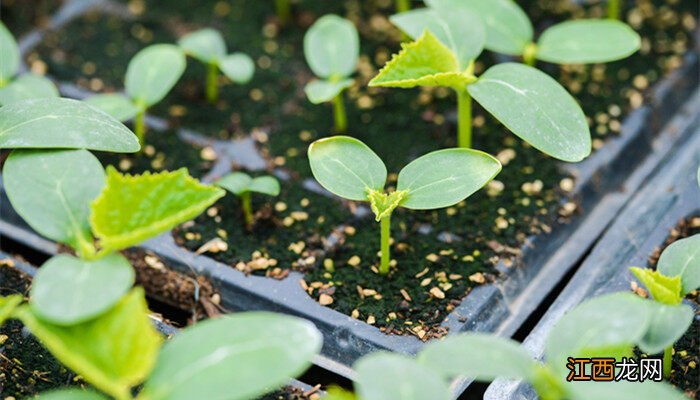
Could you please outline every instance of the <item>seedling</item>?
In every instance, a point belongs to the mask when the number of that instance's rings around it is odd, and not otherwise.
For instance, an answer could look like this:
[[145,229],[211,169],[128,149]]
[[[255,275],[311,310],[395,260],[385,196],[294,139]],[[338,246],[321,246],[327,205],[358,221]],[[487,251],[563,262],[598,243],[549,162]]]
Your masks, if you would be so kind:
[[[647,289],[655,301],[663,305],[676,308],[680,307],[687,308],[687,306],[681,304],[684,297],[691,292],[700,288],[700,234],[674,242],[666,248],[659,259],[655,270],[635,267],[629,269]],[[673,344],[664,349],[664,377],[668,378],[671,374]],[[668,321],[668,327],[672,328],[678,325],[672,322],[673,321]]]
[[240,198],[242,208],[246,225],[249,229],[252,228],[254,221],[254,215],[252,209],[252,201],[251,197],[252,193],[259,193],[274,197],[279,195],[280,187],[278,180],[271,176],[264,176],[253,178],[242,172],[234,172],[220,179],[216,184],[221,187],[232,193]]
[[166,44],[155,44],[147,47],[138,52],[131,60],[128,65],[125,79],[125,94],[102,94],[87,99],[88,103],[108,113],[123,122],[134,118],[134,132],[142,146],[146,130],[145,117],[147,109],[161,101],[170,91],[181,77],[186,65],[186,60],[184,55],[177,46]]
[[221,34],[217,30],[206,28],[187,34],[179,40],[178,44],[186,54],[207,65],[206,88],[206,98],[212,104],[217,102],[219,97],[218,84],[218,75],[219,69],[227,78],[236,83],[245,84],[251,80],[255,69],[254,61],[247,55],[239,52],[228,54],[226,44]]
[[350,76],[356,71],[359,55],[359,35],[352,22],[334,15],[326,15],[317,20],[306,33],[304,39],[304,52],[307,63],[315,75],[319,78],[308,83],[305,88],[305,92],[310,102],[316,104],[333,101],[334,110],[335,130],[339,133],[345,132],[347,128],[347,118],[342,95],[343,91],[352,85],[354,81]]
[[318,140],[309,146],[308,155],[312,172],[317,181],[331,193],[350,200],[369,202],[376,219],[381,225],[381,258],[379,273],[385,275],[389,273],[390,257],[390,223],[392,213],[398,206],[416,210],[427,210],[448,207],[465,199],[492,180],[501,171],[501,165],[496,159],[483,152],[467,149],[451,149],[436,151],[423,156],[410,163],[399,173],[396,191],[384,191],[388,171],[383,162],[371,149],[359,140],[344,135]]
[[18,76],[20,63],[20,53],[18,45],[16,41],[4,24],[0,21],[0,49],[2,49],[2,61],[0,61],[0,106],[23,100],[48,97],[59,97],[58,91],[55,85],[48,79],[42,76],[29,73]]

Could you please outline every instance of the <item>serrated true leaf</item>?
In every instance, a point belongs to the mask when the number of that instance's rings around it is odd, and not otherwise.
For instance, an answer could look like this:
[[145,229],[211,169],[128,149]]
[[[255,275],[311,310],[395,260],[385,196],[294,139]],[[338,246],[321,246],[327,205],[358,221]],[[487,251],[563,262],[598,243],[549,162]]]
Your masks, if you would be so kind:
[[226,193],[218,187],[203,185],[189,175],[185,168],[172,172],[148,173],[133,176],[120,174],[113,167],[108,167],[106,187],[91,206],[90,223],[95,234],[100,240],[100,247],[112,250],[120,250],[135,245],[170,229],[195,217]]
[[475,150],[461,148],[440,150],[427,154],[413,161],[401,170],[398,179],[397,190],[408,192],[399,205],[412,209],[433,209],[451,206],[465,199],[470,196],[494,178],[501,171],[501,164],[497,159],[483,152]]
[[432,370],[443,374],[446,378],[465,377],[474,378],[481,381],[491,381],[499,377],[517,379],[532,380],[537,364],[529,354],[517,343],[511,340],[496,337],[491,335],[474,333],[476,334],[460,334],[427,345],[419,355],[419,362],[427,366]]
[[114,254],[108,255],[98,260],[92,261],[83,260],[70,255],[61,254],[53,257],[43,264],[34,278],[31,290],[30,303],[36,315],[49,322],[59,325],[72,325],[84,322],[97,316],[112,308],[133,285],[135,276],[133,268],[123,256]]
[[332,100],[344,90],[352,85],[354,81],[353,79],[345,79],[337,81],[319,80],[314,80],[310,82],[305,86],[304,90],[310,102],[314,104],[318,104]]
[[696,235],[676,241],[667,247],[661,255],[657,265],[657,270],[669,277],[680,276],[682,287],[681,295],[684,296],[694,290],[700,288],[700,233]]
[[117,398],[130,398],[131,387],[141,383],[152,370],[162,338],[155,329],[149,317],[143,289],[135,288],[128,294],[113,308],[96,318],[78,325],[60,326],[45,321],[32,312],[30,306],[22,307],[17,310],[17,316],[55,357],[64,365],[80,375],[89,383],[98,389]]
[[433,8],[450,12],[457,9],[465,9],[470,11],[481,18],[486,30],[486,48],[492,51],[510,55],[520,55],[528,44],[533,41],[533,27],[526,13],[512,0],[427,0],[426,4]]
[[74,389],[61,389],[48,392],[44,392],[39,395],[39,400],[108,400],[108,398],[103,395],[93,391],[88,390]]
[[419,38],[426,30],[430,31],[439,41],[451,50],[458,62],[460,71],[466,69],[471,61],[477,58],[482,51],[486,38],[485,28],[479,17],[463,7],[456,7],[448,10],[439,8],[426,8],[413,10],[391,16],[389,20],[415,40]]
[[255,65],[252,59],[248,55],[241,53],[233,53],[222,58],[219,63],[219,67],[226,77],[236,83],[243,84],[248,82],[252,79],[255,69]]
[[255,398],[284,384],[292,377],[297,376],[310,366],[312,358],[321,350],[322,336],[310,322],[295,317],[263,312],[249,312],[207,320],[184,330],[163,346],[156,367],[146,383],[139,399],[146,400],[187,400],[200,398],[204,392],[209,399],[243,400]]
[[4,297],[0,295],[0,328],[6,320],[10,318],[14,311],[22,302],[24,298],[21,294],[14,294]]
[[178,45],[184,50],[186,54],[191,56],[205,63],[216,63],[226,55],[227,51],[225,42],[221,34],[217,30],[209,28],[205,28],[187,34],[178,41]]
[[13,81],[8,85],[0,89],[0,106],[9,104],[24,100],[43,98],[57,98],[60,96],[58,90],[52,81],[40,75],[29,74],[25,74]]
[[555,25],[544,31],[537,43],[536,57],[541,60],[554,63],[567,64],[578,64],[610,62],[628,57],[639,49],[641,45],[641,39],[637,33],[626,24],[617,20],[606,19],[604,20],[584,20],[568,21]]
[[348,77],[356,70],[359,54],[359,35],[356,28],[350,21],[335,15],[325,15],[317,20],[306,33],[304,37],[304,53],[307,63],[316,76],[326,79],[334,76],[343,77]]
[[368,197],[371,209],[374,213],[377,222],[381,221],[384,217],[391,215],[394,209],[399,206],[401,201],[408,193],[404,191],[396,191],[388,194],[370,189]]
[[472,75],[463,73],[459,68],[459,64],[454,54],[429,31],[425,31],[421,37],[414,42],[407,44],[402,44],[402,50],[391,59],[369,83],[369,86],[379,86],[409,88],[417,86],[443,86],[457,88],[462,88],[476,80]]
[[663,304],[674,305],[680,304],[682,300],[681,291],[682,293],[682,284],[680,276],[668,276],[657,270],[645,269],[633,267],[629,269],[649,291],[654,300]]
[[651,317],[646,333],[638,344],[639,348],[643,351],[649,354],[656,354],[673,345],[677,340],[681,338],[693,321],[694,314],[693,309],[689,306],[684,304],[676,305],[667,305],[652,301],[646,301],[647,305],[650,309]]
[[387,176],[387,171],[383,162],[367,145],[356,139],[345,136],[336,136],[318,140],[310,145],[308,151],[308,156],[312,172],[317,181],[328,191],[346,199],[358,201],[367,201],[370,190],[383,191]]
[[138,105],[147,107],[157,103],[164,98],[175,85],[180,78],[185,69],[186,61],[184,54],[177,46],[168,44],[156,44],[147,47],[137,53],[129,63],[126,74],[125,83],[126,92],[134,101]]
[[574,382],[566,383],[570,399],[575,400],[607,399],[622,400],[688,400],[687,396],[667,383],[646,381],[644,382],[634,382],[620,381],[618,382]]
[[90,203],[98,196],[104,185],[104,171],[98,159],[87,150],[14,150],[6,161],[3,170],[3,183],[11,204],[17,212],[35,231],[52,240],[69,245],[80,252],[85,244],[92,246],[92,237],[89,224]]
[[107,114],[83,102],[62,98],[42,98],[16,102],[0,108],[0,148],[76,148],[123,153],[131,153],[139,150],[140,146],[135,135],[121,123]]
[[93,96],[85,100],[85,102],[103,111],[118,120],[123,122],[131,119],[135,117],[139,110],[130,98],[123,94],[117,93],[110,93]]
[[413,400],[448,400],[452,398],[447,381],[433,369],[419,363],[408,356],[383,352],[378,352],[362,358],[353,366],[358,376],[355,380],[355,386],[358,397],[364,400],[385,400],[390,399]]
[[0,49],[2,49],[2,56],[0,59],[0,81],[4,84],[10,81],[12,77],[16,74],[19,68],[20,58],[20,52],[16,41],[11,33],[7,28],[4,23],[0,22]]
[[587,157],[591,152],[591,138],[588,124],[581,108],[574,98],[555,80],[546,74],[534,68],[519,63],[503,63],[492,67],[483,74],[476,83],[469,85],[467,89],[474,99],[516,135],[544,153],[563,161],[578,162]]

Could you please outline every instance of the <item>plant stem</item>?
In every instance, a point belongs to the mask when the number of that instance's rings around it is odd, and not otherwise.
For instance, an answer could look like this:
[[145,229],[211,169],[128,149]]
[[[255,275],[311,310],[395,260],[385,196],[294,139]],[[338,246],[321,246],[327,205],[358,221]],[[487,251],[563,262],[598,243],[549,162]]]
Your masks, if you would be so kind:
[[243,192],[240,196],[244,218],[247,228],[251,228],[253,224],[253,218],[252,207],[251,192]]
[[380,223],[381,225],[381,242],[380,246],[381,252],[381,259],[379,271],[380,275],[387,275],[389,271],[390,263],[390,219],[391,217],[390,214],[381,219]]
[[671,375],[672,369],[673,346],[670,346],[664,350],[663,365],[663,375],[664,379],[669,379]]
[[281,24],[286,25],[291,19],[291,6],[289,0],[275,0],[276,12]]
[[334,110],[335,129],[337,133],[342,133],[346,132],[347,126],[347,120],[344,102],[341,91],[333,100]]
[[472,144],[472,112],[471,97],[466,88],[457,90],[458,104],[458,147],[465,148],[471,148]]
[[537,46],[535,43],[529,43],[525,48],[522,55],[523,61],[526,65],[533,67],[535,67],[536,62]]
[[206,90],[206,96],[208,103],[215,104],[218,100],[218,66],[214,63],[208,63],[207,67]]
[[410,0],[396,0],[396,9],[397,13],[405,12],[410,10],[411,9]]
[[134,121],[134,132],[136,135],[141,146],[141,151],[143,151],[145,132],[146,131],[145,118],[146,109],[141,107],[139,111],[136,115]]
[[607,14],[609,19],[620,19],[620,0],[608,0]]

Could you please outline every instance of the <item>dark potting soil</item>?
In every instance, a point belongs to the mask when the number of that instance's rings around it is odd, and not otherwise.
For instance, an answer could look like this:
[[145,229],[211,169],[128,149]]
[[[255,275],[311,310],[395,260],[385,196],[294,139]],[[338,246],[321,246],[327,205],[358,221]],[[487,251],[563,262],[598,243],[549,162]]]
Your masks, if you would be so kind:
[[30,2],[21,0],[3,0],[0,6],[0,12],[3,21],[11,32],[17,37],[27,33],[32,29],[36,27],[46,27],[52,14],[59,9],[64,2],[63,0],[35,0]]

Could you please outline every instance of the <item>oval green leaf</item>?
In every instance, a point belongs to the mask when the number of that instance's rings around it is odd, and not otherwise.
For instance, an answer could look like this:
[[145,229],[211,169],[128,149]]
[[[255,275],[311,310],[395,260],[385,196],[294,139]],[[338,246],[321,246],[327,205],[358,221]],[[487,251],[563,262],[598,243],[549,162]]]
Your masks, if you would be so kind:
[[44,320],[57,325],[72,325],[84,322],[97,316],[112,308],[133,285],[135,277],[134,270],[126,259],[120,255],[112,254],[95,261],[85,261],[69,255],[56,255],[43,264],[35,276],[31,290],[30,303],[35,313]]
[[447,381],[434,370],[419,363],[407,356],[383,352],[379,352],[362,358],[354,365],[357,375],[355,386],[358,397],[364,400],[385,400],[390,399],[413,400],[448,400],[452,398]]
[[462,377],[469,377],[481,381],[491,381],[500,377],[512,379],[520,379],[531,380],[538,363],[516,342],[491,335],[474,333],[476,334],[461,334],[428,344],[419,355],[419,362],[427,366],[432,370],[439,372],[449,378]]
[[249,186],[249,191],[264,194],[271,196],[277,196],[280,191],[280,186],[279,181],[275,178],[271,176],[264,176],[260,177],[257,177],[252,180]]
[[338,81],[316,80],[311,81],[305,86],[304,90],[310,102],[314,104],[318,104],[332,100],[341,93],[345,89],[349,87],[354,83],[354,79],[346,79]]
[[0,105],[5,105],[20,101],[41,98],[56,98],[60,96],[58,90],[52,81],[40,75],[26,74],[21,76],[0,90]]
[[546,74],[534,68],[522,64],[512,63],[505,63],[494,66],[485,72],[476,83],[468,86],[468,90],[475,100],[516,135],[544,153],[563,161],[579,162],[591,154],[591,138],[588,124],[581,108],[573,97],[555,80]]
[[322,336],[311,323],[295,317],[263,312],[248,312],[204,321],[179,333],[162,348],[155,368],[145,385],[140,398],[147,400],[188,400],[198,398],[204,393],[210,398],[241,400],[254,398],[283,385],[292,377],[302,373],[310,366],[312,358],[321,350]]
[[216,185],[225,189],[238,196],[248,191],[251,183],[252,179],[248,174],[241,172],[233,172],[223,177],[215,182]]
[[350,200],[361,201],[367,201],[370,190],[383,191],[387,176],[387,171],[383,162],[367,145],[356,139],[345,136],[336,136],[318,140],[311,144],[308,150],[308,156],[312,172],[317,181],[327,190],[336,195]]
[[143,288],[135,288],[128,294],[113,308],[96,318],[81,324],[66,326],[52,324],[35,315],[30,307],[22,307],[17,310],[18,317],[54,356],[64,365],[80,375],[91,385],[115,398],[131,398],[131,388],[143,382],[153,368],[162,339],[149,318]]
[[401,170],[398,178],[397,191],[408,191],[407,195],[400,202],[400,206],[412,209],[433,209],[447,207],[466,199],[493,179],[501,171],[501,164],[497,159],[481,151],[459,148],[434,151],[413,161]]
[[113,167],[107,167],[106,187],[91,206],[90,224],[102,247],[111,250],[121,250],[140,243],[148,239],[171,229],[177,225],[194,218],[226,193],[218,187],[204,185],[190,176],[185,168],[175,171],[152,174],[148,172],[133,176],[119,174]]
[[657,265],[657,270],[668,277],[681,276],[682,290],[681,295],[684,296],[700,287],[700,233],[696,235],[676,241],[667,247],[661,255]]
[[108,398],[96,392],[87,390],[73,389],[60,389],[42,393],[37,397],[40,400],[108,400]]
[[162,100],[175,85],[185,70],[186,62],[185,56],[178,47],[168,44],[155,44],[147,47],[137,53],[128,65],[125,81],[126,93],[131,96],[135,103],[143,107],[147,107],[157,103]]
[[110,115],[119,121],[126,121],[135,117],[139,110],[134,104],[130,98],[123,94],[117,93],[95,95],[84,101]]
[[537,43],[537,50],[536,57],[543,61],[562,64],[574,64],[603,63],[623,59],[636,52],[641,47],[641,37],[631,28],[621,21],[606,19],[608,20],[586,20],[568,21],[555,25],[544,31]]
[[139,150],[140,146],[136,137],[126,126],[107,114],[83,102],[62,98],[43,98],[16,102],[0,108],[0,148],[76,148],[123,153],[131,153]]
[[89,224],[90,203],[98,196],[104,185],[104,172],[102,166],[95,156],[85,150],[14,150],[5,163],[3,173],[3,183],[11,204],[17,212],[35,231],[52,240],[66,244],[79,251],[84,244],[92,245],[92,237]]
[[0,87],[8,83],[17,72],[19,68],[20,58],[20,52],[16,41],[12,34],[7,28],[4,23],[0,22],[0,49],[2,49],[2,58],[0,58],[0,83]]
[[222,58],[219,63],[219,67],[226,77],[235,83],[244,84],[248,82],[252,79],[255,69],[255,65],[252,59],[248,55],[241,53],[233,53]]
[[647,301],[647,306],[650,307],[651,319],[646,333],[638,345],[641,350],[649,354],[657,354],[671,346],[682,337],[693,321],[694,314],[693,309],[689,306],[684,304],[678,305],[667,305],[652,301]]
[[317,20],[306,33],[304,39],[304,52],[306,60],[314,74],[321,78],[329,78],[333,76],[344,77],[350,76],[356,69],[359,56],[359,35],[356,28],[350,21],[335,15],[325,15]]
[[216,63],[226,55],[227,51],[225,42],[221,34],[216,30],[209,28],[205,28],[200,30],[189,33],[181,38],[178,42],[178,44],[186,54],[191,56],[205,63]]

